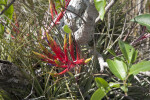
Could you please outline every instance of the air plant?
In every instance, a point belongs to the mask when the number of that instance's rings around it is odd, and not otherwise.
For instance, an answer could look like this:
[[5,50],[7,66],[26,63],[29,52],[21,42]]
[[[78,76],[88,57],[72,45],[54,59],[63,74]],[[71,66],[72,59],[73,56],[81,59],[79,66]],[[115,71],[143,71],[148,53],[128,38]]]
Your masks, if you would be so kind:
[[[59,68],[63,68],[64,70],[61,72],[57,74],[54,75],[60,75],[64,74],[77,65],[81,65],[82,63],[82,65],[87,63],[92,59],[90,58],[86,59],[82,58],[82,60],[80,57],[79,50],[76,42],[73,42],[72,37],[70,32],[69,35],[69,48],[67,45],[67,37],[65,34],[64,41],[64,46],[62,51],[60,47],[56,42],[57,41],[54,41],[52,37],[47,34],[49,33],[46,33],[46,37],[47,37],[48,44],[51,49],[55,54],[54,56],[52,53],[48,52],[48,51],[41,43],[40,45],[41,49],[42,49],[44,54],[36,53],[38,52],[33,51],[34,54],[38,56],[38,57],[42,59],[41,60],[54,66]],[[70,54],[70,58],[72,59],[69,59],[68,51]],[[74,46],[76,46],[76,50],[74,50]],[[76,58],[75,55],[75,51],[76,53]]]

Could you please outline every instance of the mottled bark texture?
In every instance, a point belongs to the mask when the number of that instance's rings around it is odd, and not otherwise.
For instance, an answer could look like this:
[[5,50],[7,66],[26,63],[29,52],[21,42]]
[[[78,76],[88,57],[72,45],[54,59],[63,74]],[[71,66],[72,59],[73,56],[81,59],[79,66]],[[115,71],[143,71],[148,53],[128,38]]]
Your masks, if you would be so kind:
[[[65,25],[69,25],[70,27],[73,31],[73,35],[75,36],[75,40],[81,45],[86,44],[90,41],[92,40],[92,35],[94,32],[95,19],[98,17],[98,13],[94,5],[94,1],[92,0],[72,0],[69,5],[67,9],[71,10],[69,12],[68,10],[66,13],[66,16],[64,16],[64,23]],[[73,12],[74,12],[75,13],[72,13]],[[71,11],[72,11],[72,12],[70,12]]]

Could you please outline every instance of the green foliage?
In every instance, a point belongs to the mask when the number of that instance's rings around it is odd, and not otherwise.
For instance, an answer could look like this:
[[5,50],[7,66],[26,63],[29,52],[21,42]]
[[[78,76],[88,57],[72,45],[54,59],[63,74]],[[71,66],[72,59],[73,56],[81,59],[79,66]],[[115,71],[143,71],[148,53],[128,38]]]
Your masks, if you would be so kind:
[[[47,1],[41,0],[21,0],[16,2],[15,11],[17,19],[15,20],[19,22],[19,28],[20,32],[19,34],[15,34],[12,29],[15,23],[11,23],[5,18],[11,19],[13,12],[14,7],[10,7],[2,16],[5,20],[4,22],[8,22],[8,23],[0,24],[0,33],[4,34],[4,27],[8,34],[4,35],[0,40],[0,56],[2,60],[8,60],[12,62],[20,68],[24,72],[22,72],[29,83],[27,91],[23,90],[17,90],[21,93],[23,91],[23,96],[17,95],[16,98],[20,97],[19,100],[23,99],[28,96],[30,96],[26,99],[42,99],[46,100],[65,99],[82,99],[86,98],[88,100],[90,96],[92,100],[100,100],[105,97],[109,99],[113,96],[114,100],[121,100],[116,97],[119,95],[122,97],[126,97],[122,91],[126,93],[130,93],[130,87],[137,83],[131,76],[136,75],[141,71],[145,71],[149,70],[148,63],[146,60],[146,64],[135,63],[137,56],[137,51],[131,46],[124,42],[119,44],[123,56],[118,56],[119,50],[117,54],[115,53],[117,44],[118,39],[126,34],[126,30],[129,30],[130,34],[130,26],[126,28],[126,25],[130,25],[128,22],[128,18],[130,11],[127,13],[124,5],[127,3],[128,5],[128,0],[125,0],[124,3],[120,4],[121,1],[117,1],[117,4],[111,8],[110,16],[105,18],[105,21],[102,22],[101,25],[98,25],[99,30],[94,33],[94,38],[96,35],[96,45],[95,49],[99,49],[100,52],[106,58],[110,55],[107,55],[108,51],[116,58],[114,59],[110,59],[106,61],[110,62],[109,67],[112,74],[108,70],[97,76],[104,77],[102,78],[96,77],[94,83],[93,81],[96,74],[99,74],[99,66],[96,58],[86,66],[78,66],[79,70],[75,68],[76,74],[72,74],[73,70],[64,75],[56,77],[48,73],[57,73],[61,71],[51,65],[47,65],[35,57],[32,53],[32,51],[36,51],[41,53],[37,43],[41,42],[40,43],[47,48],[50,53],[52,51],[41,37],[43,33],[38,30],[45,28],[45,25],[49,27],[51,20],[45,21],[46,18],[49,19],[49,14],[45,16],[46,13],[49,6],[48,0]],[[95,0],[95,6],[99,12],[99,16],[102,20],[104,19],[106,0]],[[55,38],[58,44],[63,44],[63,39],[59,30],[55,25],[49,32],[51,36]],[[53,0],[56,5],[56,10],[60,11],[61,7],[65,5],[65,0]],[[7,0],[0,0],[0,10],[4,9],[8,3],[7,4]],[[71,29],[66,25],[63,30],[67,33],[72,33]],[[4,99],[9,98],[9,95],[4,94],[0,94],[0,99]],[[89,47],[83,46],[84,50],[89,50]],[[86,55],[91,57],[91,54],[87,52]],[[125,34],[120,34],[120,31],[124,31]],[[9,34],[10,38],[9,38],[4,36]],[[10,35],[14,35],[14,39],[12,39]],[[134,80],[134,84],[128,85]],[[137,87],[131,90],[138,90],[138,87]],[[122,71],[127,72],[122,75]],[[145,85],[145,81],[141,83]],[[140,93],[138,96],[141,96],[141,90]],[[127,15],[127,18],[123,17]],[[43,22],[46,24],[43,26]],[[98,34],[102,32],[104,34]],[[16,91],[12,89],[14,93]],[[134,91],[132,94],[136,94]],[[43,96],[45,98],[39,98]],[[106,51],[110,48],[111,50]],[[144,94],[149,95],[145,92]],[[98,88],[96,88],[96,83]],[[95,92],[93,90],[97,89]],[[13,98],[11,99],[18,100]],[[5,17],[3,16],[5,13]],[[123,25],[125,24],[125,28]],[[91,42],[93,46],[93,42]],[[114,74],[113,76],[110,75]],[[112,95],[109,97],[107,96]],[[91,95],[94,92],[92,96]]]
[[121,51],[128,63],[128,64],[133,63],[134,63],[137,57],[137,52],[138,54],[137,50],[136,50],[130,45],[122,41],[119,41],[119,46],[121,50]]
[[5,91],[1,89],[0,90],[0,100],[11,100],[11,99],[6,91]]
[[103,90],[99,88],[99,89],[96,90],[93,94],[91,98],[91,100],[101,100],[106,94]]
[[10,20],[12,20],[14,9],[12,4],[4,13]]
[[109,90],[108,86],[109,88],[109,86],[107,82],[108,81],[106,81],[102,78],[100,78],[96,77],[95,80],[98,87],[104,90]]
[[4,27],[1,23],[0,26],[0,37],[1,39],[4,33]]
[[113,74],[117,77],[122,80],[125,80],[127,75],[127,65],[122,61],[118,59],[114,59],[114,61],[109,59],[107,59],[107,61],[109,68]]
[[72,33],[72,30],[67,26],[69,25],[65,25],[63,28],[64,32],[68,33]]
[[6,0],[0,0],[0,4],[3,5],[5,5],[6,4]]
[[118,83],[110,82],[109,85],[109,87],[114,88],[120,88],[120,84]]
[[107,82],[108,81],[106,81],[102,78],[96,77],[95,80],[98,87],[98,88],[94,93],[91,98],[91,100],[100,100],[109,92],[110,88]]
[[99,12],[100,18],[102,21],[104,18],[105,12],[106,0],[94,0],[95,6],[98,12]]
[[[13,14],[14,10],[13,5],[11,5],[4,13],[4,15],[10,19],[12,19]],[[0,3],[0,11],[4,10],[5,6],[6,8],[8,4],[8,1],[6,0],[1,0]],[[8,19],[7,18],[7,20],[8,20]]]
[[[4,18],[8,23],[10,20],[12,20],[12,17],[13,17],[14,8],[13,8],[13,5],[10,6],[4,13],[5,16],[2,15],[0,15],[1,18]],[[7,0],[0,0],[0,12],[3,11],[5,7],[7,7]],[[4,26],[2,24],[0,24],[0,38],[2,38],[3,34],[4,34]],[[5,16],[7,16],[5,17]],[[7,17],[7,18],[6,18]]]
[[[133,47],[127,43],[124,42],[120,40],[118,43],[122,54],[123,54],[123,56],[117,57],[115,53],[111,50],[108,51],[116,57],[113,60],[109,59],[107,59],[108,66],[110,70],[118,79],[122,80],[122,82],[121,83],[117,83],[111,82],[108,84],[104,79],[100,78],[95,78],[95,80],[99,89],[95,91],[91,98],[92,100],[97,99],[101,100],[105,95],[106,97],[106,95],[111,88],[120,88],[123,92],[124,90],[124,92],[127,97],[128,89],[128,85],[129,85],[128,81],[129,76],[138,74],[139,72],[148,71],[150,70],[150,61],[143,61],[136,64],[133,63],[136,61],[138,51],[133,48]],[[102,93],[101,94],[101,95],[98,94]]]
[[143,14],[138,16],[137,16],[133,19],[130,21],[137,22],[139,24],[147,27],[148,31],[150,31],[150,19],[149,21],[150,17],[150,14]]
[[129,75],[130,74],[131,74],[135,75],[139,73],[140,72],[149,71],[150,69],[150,61],[142,61],[138,63],[133,65],[132,66],[130,69]]

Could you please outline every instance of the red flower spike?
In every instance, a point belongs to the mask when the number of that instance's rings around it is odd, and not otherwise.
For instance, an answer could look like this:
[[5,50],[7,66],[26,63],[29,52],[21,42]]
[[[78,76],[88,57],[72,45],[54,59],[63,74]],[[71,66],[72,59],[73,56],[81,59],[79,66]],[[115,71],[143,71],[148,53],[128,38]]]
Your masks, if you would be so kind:
[[[44,61],[52,64],[56,67],[65,69],[61,72],[56,74],[52,74],[55,75],[55,76],[64,74],[68,71],[73,68],[77,65],[85,64],[89,62],[91,59],[92,58],[85,59],[87,60],[81,59],[80,60],[79,50],[77,46],[77,43],[75,42],[76,43],[75,47],[76,45],[76,50],[77,56],[76,54],[77,58],[76,56],[77,59],[75,59],[74,53],[74,49],[73,45],[74,47],[73,41],[71,36],[71,32],[69,35],[69,49],[72,60],[69,60],[69,58],[67,54],[67,38],[65,34],[64,41],[64,51],[62,50],[61,49],[57,44],[52,38],[52,37],[49,36],[48,33],[46,33],[47,37],[48,43],[50,47],[55,54],[56,55],[53,55],[47,52],[49,51],[41,45],[41,47],[45,55],[40,54],[36,52],[32,52],[35,54]],[[54,60],[51,60],[52,59]]]
[[69,34],[69,46],[70,54],[72,58],[73,61],[75,61],[74,50],[72,37],[70,32]]
[[50,12],[52,17],[52,21],[54,19],[53,14],[53,7],[52,0],[49,0],[50,4]]
[[76,46],[76,50],[77,60],[81,59],[80,58],[80,55],[79,48],[76,42],[75,41]]
[[41,44],[39,43],[40,46],[43,51],[44,54],[51,59],[56,59],[56,56],[52,55],[54,54],[49,53],[47,49]]
[[53,0],[49,0],[50,10],[50,11],[52,17],[52,21],[54,18],[53,13],[53,9],[54,11],[57,16],[57,12],[55,8],[55,4],[54,4]]
[[49,46],[51,47],[52,51],[54,51],[54,53],[55,53],[57,58],[62,61],[63,61],[62,55],[63,55],[61,50],[57,45],[57,43],[52,39],[53,38],[49,36],[48,33],[46,33]]
[[67,47],[67,38],[65,33],[64,42],[64,51],[65,57],[65,61],[68,62],[68,58]]
[[53,8],[56,15],[58,15],[57,11],[56,10],[54,2],[52,0],[53,6]]
[[[54,21],[54,25],[52,22],[52,27],[57,24],[59,24],[59,22],[62,18],[64,15],[66,10],[65,10],[68,6],[71,0],[65,0],[65,9],[62,9],[60,13],[59,13],[57,17]],[[56,12],[57,12],[55,9],[53,10]],[[55,7],[56,6],[52,7],[55,8]]]
[[68,70],[68,68],[67,68],[61,72],[57,74],[54,75],[56,76],[57,75],[61,75],[67,72]]

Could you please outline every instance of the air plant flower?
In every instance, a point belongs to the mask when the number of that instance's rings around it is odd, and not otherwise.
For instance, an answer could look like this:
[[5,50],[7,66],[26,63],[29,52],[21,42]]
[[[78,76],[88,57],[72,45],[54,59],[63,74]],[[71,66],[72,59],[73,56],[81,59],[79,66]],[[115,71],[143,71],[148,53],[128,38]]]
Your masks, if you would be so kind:
[[[69,33],[69,48],[67,45],[67,38],[65,34],[64,40],[64,44],[63,51],[60,47],[56,42],[57,41],[54,41],[52,37],[47,34],[49,33],[46,33],[48,44],[51,49],[55,54],[55,55],[49,52],[48,51],[42,44],[40,44],[41,50],[42,48],[44,54],[41,54],[33,51],[34,54],[38,56],[38,57],[42,59],[41,60],[54,66],[59,68],[63,68],[64,70],[61,72],[57,74],[54,75],[60,75],[64,74],[68,71],[73,68],[77,65],[81,65],[82,63],[82,65],[87,63],[92,59],[90,58],[86,59],[82,58],[82,60],[80,57],[79,50],[76,42],[75,44],[72,39],[71,33]],[[75,49],[74,51],[74,46],[76,43],[76,50]],[[70,58],[72,59],[69,59],[68,52],[70,53]],[[75,55],[75,51],[76,51],[76,58]]]

